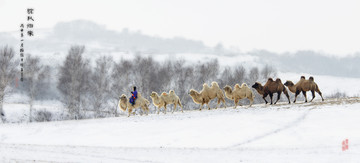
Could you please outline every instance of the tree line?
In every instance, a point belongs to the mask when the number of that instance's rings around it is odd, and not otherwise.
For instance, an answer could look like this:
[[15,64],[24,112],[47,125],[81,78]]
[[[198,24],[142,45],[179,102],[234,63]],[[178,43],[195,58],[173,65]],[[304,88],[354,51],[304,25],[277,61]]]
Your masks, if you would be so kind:
[[[40,58],[27,53],[24,63],[24,81],[15,88],[14,84],[11,84],[20,73],[18,69],[19,63],[12,48],[5,46],[0,49],[0,61],[1,65],[0,74],[0,111],[3,122],[5,120],[6,115],[3,109],[4,96],[14,92],[25,94],[29,97],[29,122],[33,121],[36,115],[49,115],[42,112],[34,113],[33,104],[35,100],[41,100],[44,98],[58,98],[63,104],[67,114],[63,115],[62,119],[76,119],[95,118],[119,116],[118,102],[120,94],[124,94],[129,97],[133,86],[137,87],[142,96],[151,101],[149,97],[152,91],[160,93],[172,90],[179,96],[185,110],[189,110],[199,107],[192,100],[188,93],[189,89],[201,90],[204,82],[209,84],[213,81],[217,81],[222,89],[226,85],[234,86],[237,83],[247,83],[250,87],[255,81],[265,82],[268,77],[276,77],[276,70],[272,67],[267,65],[262,68],[254,67],[248,70],[240,64],[234,67],[221,67],[217,59],[213,59],[209,61],[192,64],[183,59],[168,59],[162,62],[156,61],[150,56],[145,57],[137,54],[133,59],[121,59],[115,62],[111,56],[102,56],[95,59],[95,65],[91,64],[90,59],[84,56],[85,50],[85,46],[71,46],[63,63],[57,67],[42,64]],[[256,96],[254,103],[261,103],[261,97]],[[233,104],[229,99],[229,107]],[[151,104],[150,109],[155,109]]]

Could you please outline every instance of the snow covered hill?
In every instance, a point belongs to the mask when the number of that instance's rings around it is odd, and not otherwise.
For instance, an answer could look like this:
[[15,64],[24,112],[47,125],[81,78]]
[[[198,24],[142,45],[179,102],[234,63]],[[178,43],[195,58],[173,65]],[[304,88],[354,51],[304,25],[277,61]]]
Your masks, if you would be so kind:
[[[248,108],[244,106],[236,109],[230,108],[222,109],[185,111],[181,113],[140,116],[87,120],[40,123],[0,124],[0,162],[7,162],[145,162],[356,162],[360,160],[360,98],[346,98],[344,99],[328,99],[322,102],[318,99],[311,103],[268,105],[261,104]],[[342,151],[342,142],[345,138],[349,140],[349,147],[348,151]]]

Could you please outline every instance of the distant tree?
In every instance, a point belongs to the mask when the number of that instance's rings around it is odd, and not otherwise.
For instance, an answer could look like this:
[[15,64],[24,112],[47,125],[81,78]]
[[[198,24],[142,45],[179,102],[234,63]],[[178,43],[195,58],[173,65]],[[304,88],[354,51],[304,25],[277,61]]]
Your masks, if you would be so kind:
[[114,65],[111,71],[111,81],[112,79],[111,88],[111,98],[115,107],[114,110],[115,117],[116,116],[118,116],[118,112],[117,112],[119,97],[121,94],[125,94],[125,92],[130,88],[128,88],[132,80],[133,76],[132,75],[131,76],[133,67],[135,67],[131,61],[127,60],[121,59],[119,63],[114,63]]
[[219,81],[220,79],[220,83],[219,84],[223,86],[228,85],[232,86],[235,85],[236,82],[230,67],[227,66],[222,72]]
[[64,63],[60,68],[59,73],[59,79],[57,87],[60,91],[63,97],[62,99],[66,106],[71,117],[69,118],[76,118],[74,119],[82,118],[82,115],[80,111],[81,105],[84,101],[89,89],[89,81],[90,75],[89,60],[83,58],[82,54],[86,51],[84,46],[72,46],[69,51]]
[[3,110],[3,107],[4,97],[9,91],[9,86],[12,80],[13,81],[14,81],[16,73],[16,67],[18,64],[18,62],[14,59],[15,53],[13,49],[8,47],[9,46],[4,46],[6,47],[0,48],[0,111],[1,121],[4,122],[5,122],[5,114]]
[[261,76],[263,81],[266,81],[269,77],[274,78],[277,76],[277,72],[276,69],[269,65],[264,65],[266,66],[262,69],[261,74]]
[[[139,92],[145,96],[146,95],[150,95],[151,91],[156,91],[157,88],[153,86],[158,83],[154,83],[159,66],[159,65],[151,56],[147,57],[144,57],[138,56],[134,59],[134,63],[136,66],[133,70],[132,76],[133,75],[135,75],[135,79],[133,81],[132,86],[137,86],[138,88],[138,92]],[[129,92],[133,88],[128,88]]]
[[109,100],[111,96],[111,71],[113,64],[112,57],[110,57],[102,56],[96,60],[96,66],[92,74],[91,73],[90,88],[91,86],[90,93],[91,93],[89,97],[90,101],[89,102],[95,112],[96,116],[102,116],[100,111],[104,111],[107,106]]
[[29,113],[29,121],[31,122],[33,121],[32,117],[33,107],[33,103],[38,93],[38,89],[39,91],[43,85],[42,81],[47,79],[48,78],[50,71],[49,73],[49,68],[50,67],[41,65],[39,57],[34,57],[30,55],[32,54],[27,54],[24,64],[24,80],[27,85],[26,88],[26,93],[29,97],[29,102],[30,106]]
[[248,77],[249,75],[249,81],[252,85],[253,84],[257,81],[258,81],[259,77],[259,69],[257,67],[253,67],[250,71]]
[[243,66],[239,65],[241,66],[237,66],[234,71],[233,74],[233,75],[235,79],[235,83],[239,83],[240,85],[244,82],[246,81],[246,70]]
[[173,65],[173,73],[172,77],[174,88],[171,89],[174,89],[176,93],[179,97],[184,107],[187,107],[190,102],[191,99],[189,95],[188,96],[188,92],[193,86],[191,84],[194,78],[194,68],[190,66],[184,66],[184,65],[186,61],[182,59],[178,60],[176,60]]
[[197,83],[195,86],[199,87],[200,86],[204,83],[207,83],[215,80],[218,79],[219,68],[219,64],[217,59],[214,59],[209,62],[204,63],[200,63],[195,67],[195,71],[197,79],[196,81]]

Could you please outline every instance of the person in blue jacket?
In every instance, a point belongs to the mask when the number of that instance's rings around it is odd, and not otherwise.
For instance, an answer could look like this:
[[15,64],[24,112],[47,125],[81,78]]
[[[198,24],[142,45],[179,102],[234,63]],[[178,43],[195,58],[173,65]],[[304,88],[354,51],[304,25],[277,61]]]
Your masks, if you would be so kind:
[[131,93],[132,93],[132,96],[130,97],[129,102],[133,105],[134,105],[137,98],[137,93],[136,88],[134,85],[133,90]]

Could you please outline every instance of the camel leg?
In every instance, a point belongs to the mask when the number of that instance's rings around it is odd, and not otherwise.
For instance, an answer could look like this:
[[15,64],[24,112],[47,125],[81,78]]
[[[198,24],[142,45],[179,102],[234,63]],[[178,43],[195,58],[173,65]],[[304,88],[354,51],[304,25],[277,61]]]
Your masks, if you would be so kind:
[[226,102],[224,98],[221,98],[221,100],[225,107],[224,108],[228,107],[226,106]]
[[265,98],[267,95],[266,93],[265,95],[264,93],[263,98],[265,102],[266,105],[268,102]]
[[181,112],[183,113],[183,107],[180,102],[180,100],[178,100],[178,103],[181,108]]
[[273,103],[272,99],[273,97],[273,93],[271,93],[269,94],[271,102],[270,104],[272,105]]
[[298,91],[297,89],[295,93],[295,97],[294,104],[296,101],[297,97],[300,93],[299,89]]
[[147,105],[145,105],[146,115],[148,115],[149,111],[149,109]]
[[131,112],[132,114],[132,109],[130,107],[128,110],[128,117],[130,117]]
[[315,91],[313,90],[311,90],[312,96],[312,98],[310,102],[312,102],[315,97]]
[[209,102],[205,104],[208,106],[208,110],[210,110],[211,109],[209,105]]
[[254,101],[252,97],[248,97],[248,98],[250,102],[249,108],[250,107],[251,107],[253,103],[253,101]]
[[286,89],[284,89],[283,92],[286,96],[290,105],[290,102],[291,104],[290,99],[288,92],[287,93]]
[[202,108],[204,104],[203,102],[200,106],[199,110],[201,111]]
[[281,91],[279,92],[277,92],[277,99],[274,104],[275,104],[279,101],[281,93]]
[[220,103],[220,98],[218,98],[216,108],[214,109],[217,109]]
[[323,102],[324,100],[324,99],[320,90],[318,89],[314,90],[321,96],[322,100]]
[[173,114],[176,109],[177,105],[177,103],[174,103],[174,107],[172,112]]
[[234,102],[234,110],[236,108],[239,101],[239,99],[235,99]]
[[303,94],[305,98],[305,104],[307,101],[306,91],[302,91]]
[[164,109],[164,114],[166,114],[167,108],[167,104],[165,104]]

